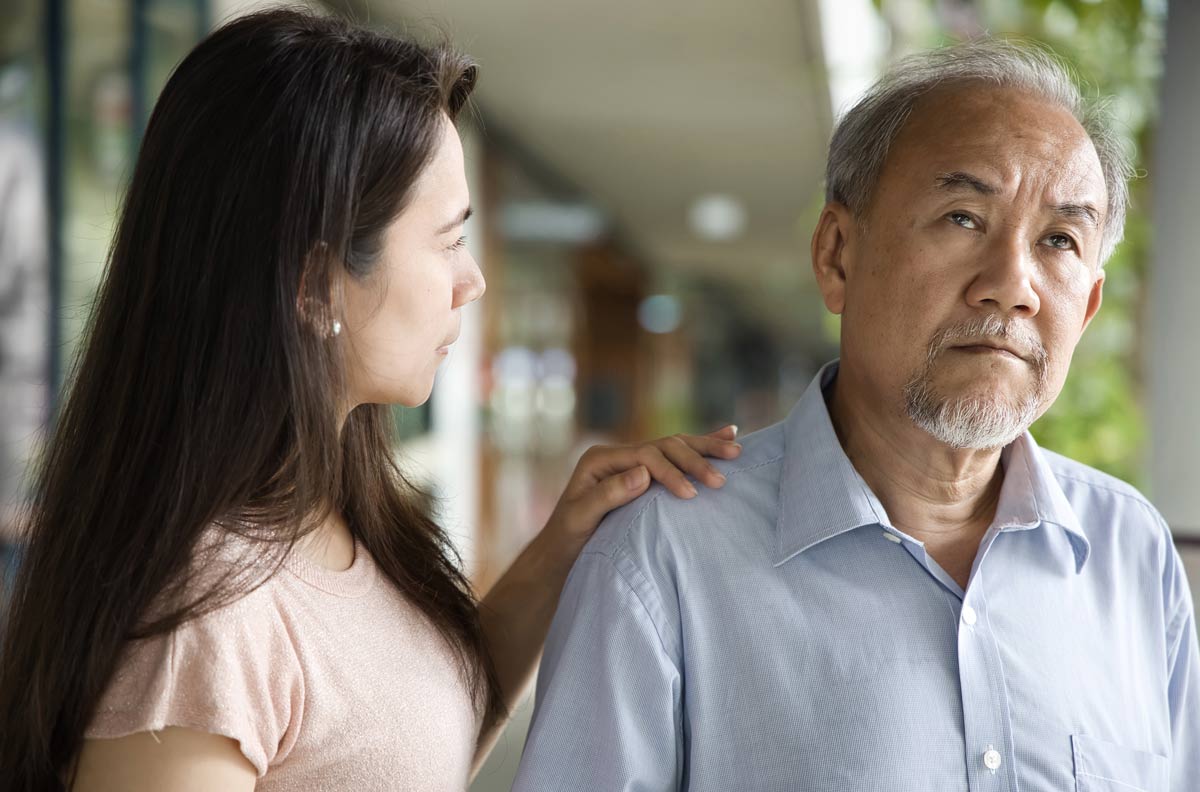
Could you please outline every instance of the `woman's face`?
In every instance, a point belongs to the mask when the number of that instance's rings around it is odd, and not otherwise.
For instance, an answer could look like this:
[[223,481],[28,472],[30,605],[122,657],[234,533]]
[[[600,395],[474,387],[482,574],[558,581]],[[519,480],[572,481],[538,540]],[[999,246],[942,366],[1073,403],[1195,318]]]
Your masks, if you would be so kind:
[[360,280],[342,271],[342,339],[346,349],[351,407],[368,402],[417,406],[428,399],[436,371],[460,332],[461,308],[484,294],[485,283],[478,266],[464,244],[463,227],[470,210],[462,147],[455,128],[446,118],[437,152],[415,185],[409,206],[387,229],[381,258],[374,273]]

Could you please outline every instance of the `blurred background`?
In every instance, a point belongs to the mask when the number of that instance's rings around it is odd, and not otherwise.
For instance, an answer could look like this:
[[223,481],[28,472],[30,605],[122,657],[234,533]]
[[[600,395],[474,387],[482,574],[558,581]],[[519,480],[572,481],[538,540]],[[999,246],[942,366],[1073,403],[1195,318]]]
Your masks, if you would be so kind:
[[[731,420],[749,432],[781,419],[821,364],[837,355],[838,324],[824,310],[811,281],[807,240],[822,203],[825,150],[834,120],[893,59],[912,51],[987,32],[1043,40],[1075,64],[1091,92],[1111,96],[1140,164],[1124,243],[1109,263],[1104,307],[1078,349],[1066,390],[1033,431],[1040,443],[1127,480],[1147,491],[1166,515],[1188,560],[1200,556],[1200,354],[1195,208],[1200,204],[1200,104],[1193,100],[1200,63],[1200,3],[1159,0],[624,0],[311,0],[309,7],[424,38],[448,38],[481,62],[481,85],[462,129],[475,211],[466,233],[489,282],[487,297],[470,309],[462,335],[425,408],[400,411],[397,453],[432,493],[481,592],[545,521],[578,455],[592,443],[709,430]],[[237,0],[5,0],[0,7],[0,522],[1,570],[20,551],[11,527],[28,489],[26,472],[53,414],[105,262],[111,231],[146,119],[173,66],[214,24],[267,4]],[[523,740],[526,706],[472,789],[508,789]]]

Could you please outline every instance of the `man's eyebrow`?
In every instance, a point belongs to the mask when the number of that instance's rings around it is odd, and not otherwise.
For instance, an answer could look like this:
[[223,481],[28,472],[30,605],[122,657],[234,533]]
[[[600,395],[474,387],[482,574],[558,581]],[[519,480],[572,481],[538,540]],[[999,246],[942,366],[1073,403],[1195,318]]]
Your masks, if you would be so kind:
[[1100,227],[1100,214],[1096,208],[1090,204],[1083,204],[1067,203],[1052,205],[1049,207],[1057,214],[1066,218],[1081,219],[1096,227]]
[[[968,189],[983,195],[994,195],[1000,193],[998,188],[968,173],[960,171],[939,174],[936,180],[939,188],[950,191]],[[1053,204],[1048,206],[1054,213],[1066,218],[1082,220],[1095,227],[1100,227],[1100,214],[1096,207],[1089,203],[1065,203],[1063,204]]]
[[465,223],[473,214],[473,208],[469,206],[452,220],[437,230],[436,234],[440,236],[449,232],[455,228]]
[[994,195],[999,193],[999,189],[977,177],[961,171],[939,174],[936,180],[939,188],[949,190],[969,189],[983,195]]

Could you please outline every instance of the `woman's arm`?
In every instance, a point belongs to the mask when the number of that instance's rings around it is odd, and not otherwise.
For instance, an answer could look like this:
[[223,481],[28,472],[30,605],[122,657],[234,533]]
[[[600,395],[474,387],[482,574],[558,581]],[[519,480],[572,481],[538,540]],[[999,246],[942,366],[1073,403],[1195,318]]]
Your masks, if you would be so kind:
[[227,737],[184,728],[169,727],[157,732],[141,732],[115,739],[86,739],[77,764],[72,792],[159,792],[164,789],[176,792],[206,792],[211,789],[232,792],[252,792],[256,784],[256,770],[241,752],[236,741]]
[[[723,486],[724,478],[702,457],[735,458],[741,451],[735,441],[736,427],[728,426],[707,436],[677,435],[640,446],[594,447],[583,455],[549,521],[481,601],[480,614],[484,636],[496,669],[506,710],[511,711],[520,700],[532,678],[567,575],[586,542],[607,513],[645,493],[653,477],[681,498],[695,497],[695,487],[687,480],[688,475],[713,488]],[[473,767],[477,771],[503,729],[504,722],[483,723]]]

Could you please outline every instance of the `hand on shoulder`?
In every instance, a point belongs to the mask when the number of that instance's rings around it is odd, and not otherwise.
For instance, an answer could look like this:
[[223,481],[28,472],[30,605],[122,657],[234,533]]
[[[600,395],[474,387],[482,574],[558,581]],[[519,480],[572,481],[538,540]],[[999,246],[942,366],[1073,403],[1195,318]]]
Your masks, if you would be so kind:
[[652,479],[658,481],[677,497],[692,498],[697,494],[689,476],[711,488],[722,487],[726,479],[705,458],[734,459],[741,453],[741,446],[736,442],[737,426],[729,425],[706,435],[675,435],[636,445],[594,446],[584,453],[542,534],[556,537],[577,553],[607,513],[634,500],[648,490]]

